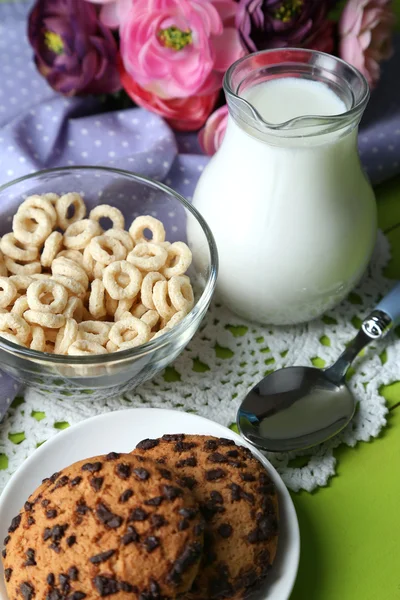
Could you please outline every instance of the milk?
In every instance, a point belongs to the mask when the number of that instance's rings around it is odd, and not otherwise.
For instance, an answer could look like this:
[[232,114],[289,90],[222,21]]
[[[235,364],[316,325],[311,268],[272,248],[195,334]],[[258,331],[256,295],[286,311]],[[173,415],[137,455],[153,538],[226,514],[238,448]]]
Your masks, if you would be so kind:
[[[307,321],[321,314],[339,302],[354,286],[363,274],[373,249],[376,233],[376,208],[373,192],[362,171],[357,151],[357,128],[352,126],[328,133],[314,125],[311,136],[306,126],[300,122],[296,137],[261,134],[239,117],[230,117],[222,146],[203,172],[196,189],[193,201],[208,223],[216,239],[220,260],[220,268],[217,288],[221,301],[239,315],[258,322],[270,324],[289,324]],[[275,124],[306,115],[335,115],[346,112],[347,108],[341,99],[323,83],[299,78],[286,77],[260,84],[252,88],[243,96],[267,122]]]

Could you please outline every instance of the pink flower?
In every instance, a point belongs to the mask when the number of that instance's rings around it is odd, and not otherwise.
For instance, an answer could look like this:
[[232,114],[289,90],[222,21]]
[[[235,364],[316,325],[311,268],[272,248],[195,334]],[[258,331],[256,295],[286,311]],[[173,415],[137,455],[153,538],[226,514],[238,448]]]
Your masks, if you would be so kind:
[[136,83],[142,88],[163,99],[180,98],[212,94],[221,88],[223,74],[230,64],[245,54],[234,24],[237,5],[233,0],[137,0],[123,1],[119,0],[118,9],[120,20],[121,54],[125,69]]
[[375,86],[380,76],[380,68],[379,64],[382,60],[390,58],[393,52],[392,43],[392,32],[395,20],[390,0],[349,0],[343,11],[339,24],[340,46],[340,56],[345,60],[353,65],[363,73],[371,87]]
[[205,126],[199,133],[199,141],[202,148],[205,153],[211,156],[218,150],[223,140],[225,134],[228,118],[228,108],[226,104],[213,113],[208,119]]
[[219,93],[218,91],[208,95],[194,96],[187,98],[180,98],[164,99],[145,89],[138,85],[131,77],[120,63],[119,70],[122,85],[129,96],[139,105],[165,118],[172,127],[178,130],[185,131],[194,131],[203,126],[207,118],[213,109],[217,100]]

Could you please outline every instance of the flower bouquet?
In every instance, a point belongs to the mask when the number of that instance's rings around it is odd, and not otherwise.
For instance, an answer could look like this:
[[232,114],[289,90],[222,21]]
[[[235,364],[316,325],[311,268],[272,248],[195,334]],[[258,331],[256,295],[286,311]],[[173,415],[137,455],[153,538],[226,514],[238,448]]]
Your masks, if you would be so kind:
[[205,152],[212,155],[221,143],[226,126],[227,106],[222,106],[211,115],[220,101],[223,75],[232,63],[246,54],[264,49],[286,47],[304,47],[338,55],[359,69],[373,88],[379,80],[381,60],[391,57],[394,17],[391,0],[348,0],[345,4],[330,0],[36,0],[29,17],[28,36],[34,51],[37,68],[53,89],[68,96],[90,94],[114,94],[122,90],[134,103],[162,116],[178,131],[196,131],[206,124],[200,132],[200,141]]

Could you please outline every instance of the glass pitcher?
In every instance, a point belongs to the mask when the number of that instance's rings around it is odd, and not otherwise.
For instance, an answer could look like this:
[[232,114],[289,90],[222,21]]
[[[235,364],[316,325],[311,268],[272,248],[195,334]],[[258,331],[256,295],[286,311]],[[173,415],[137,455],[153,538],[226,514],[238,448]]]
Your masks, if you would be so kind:
[[[237,314],[251,320],[267,324],[293,324],[307,321],[317,317],[341,301],[359,281],[369,261],[375,244],[377,227],[376,205],[373,191],[361,167],[357,147],[358,125],[369,98],[369,89],[365,79],[356,69],[335,57],[315,51],[300,49],[279,49],[260,52],[244,57],[232,65],[225,76],[224,87],[229,109],[228,125],[222,145],[205,169],[195,191],[193,203],[210,225],[217,243],[220,261],[217,290],[221,300]],[[280,123],[268,123],[246,97],[255,86],[289,77],[323,84],[333,92],[343,108],[342,113],[325,116],[299,116]],[[293,94],[293,108],[297,96]]]

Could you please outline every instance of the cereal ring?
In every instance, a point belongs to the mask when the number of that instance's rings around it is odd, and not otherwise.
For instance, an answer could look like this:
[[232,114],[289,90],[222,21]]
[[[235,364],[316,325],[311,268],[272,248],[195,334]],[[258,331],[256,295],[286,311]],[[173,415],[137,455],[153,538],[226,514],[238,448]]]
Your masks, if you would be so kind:
[[106,289],[105,294],[105,304],[107,312],[107,315],[114,317],[116,311],[118,306],[118,300],[113,299],[108,293]]
[[128,299],[123,299],[118,301],[118,305],[116,310],[115,311],[114,316],[114,320],[117,321],[124,317],[121,316],[126,312],[129,312],[132,307],[134,300],[130,298],[126,298]]
[[168,279],[176,275],[181,275],[185,273],[189,267],[192,261],[192,253],[187,245],[183,242],[174,242],[168,249],[168,255],[166,265],[161,270],[162,274]]
[[153,335],[152,339],[154,339],[173,329],[187,314],[186,312],[182,311],[177,311],[173,316],[163,328]]
[[158,281],[165,281],[165,277],[161,273],[157,272],[150,272],[146,274],[143,280],[141,288],[141,298],[142,302],[147,308],[151,310],[155,310],[155,306],[153,300],[153,290],[154,284]]
[[160,315],[162,317],[166,320],[169,321],[176,312],[176,311],[170,300],[168,293],[168,281],[159,281],[155,283],[153,291],[153,301],[156,309]]
[[91,289],[89,299],[89,311],[92,316],[97,319],[106,316],[107,312],[105,301],[105,290],[103,282],[99,279],[95,279],[91,285]]
[[13,218],[13,231],[16,238],[19,242],[28,246],[40,246],[50,234],[52,230],[52,224],[49,215],[43,210],[36,208],[28,207],[23,210],[19,210]]
[[34,261],[38,257],[39,251],[37,246],[23,246],[16,238],[13,232],[4,235],[0,243],[0,248],[4,254],[14,260],[23,262],[27,262]]
[[9,277],[9,280],[14,284],[16,288],[18,293],[22,292],[26,292],[26,291],[29,286],[34,280],[32,276],[22,275],[13,275]]
[[84,264],[83,255],[79,250],[75,250],[69,249],[71,250],[63,250],[59,252],[58,253],[56,257],[57,258],[64,257],[69,259],[78,264],[84,268]]
[[21,296],[15,300],[14,304],[11,310],[11,313],[16,314],[22,317],[24,312],[30,308],[28,303],[27,296],[23,295]]
[[[27,288],[27,298],[29,306],[31,310],[57,314],[61,313],[66,307],[68,299],[68,293],[65,287],[59,283],[50,279],[47,281],[35,281]],[[44,298],[45,294],[49,294],[49,298]]]
[[53,261],[56,257],[58,253],[61,249],[63,244],[63,235],[59,232],[53,231],[50,235],[45,241],[40,260],[43,267],[50,267]]
[[[58,219],[58,225],[61,229],[65,230],[72,224],[78,221],[83,220],[86,214],[86,207],[80,194],[73,192],[65,194],[56,200],[55,207]],[[72,205],[74,208],[74,215],[68,218],[68,214]]]
[[4,259],[5,264],[9,272],[10,272],[14,275],[32,275],[37,274],[41,272],[41,266],[40,262],[36,261],[30,263],[24,264],[20,264],[15,261],[7,256],[5,256]]
[[0,341],[5,340],[9,341],[22,346],[27,347],[27,344],[18,339],[19,338],[15,335],[7,332],[2,332],[0,329]]
[[65,257],[59,257],[54,260],[51,266],[53,276],[54,275],[62,275],[73,279],[82,285],[87,290],[89,283],[88,277],[84,268],[77,263],[70,259]]
[[7,277],[8,273],[4,260],[4,258],[3,254],[0,249],[0,276],[2,276]]
[[47,199],[43,196],[37,195],[32,195],[25,199],[23,203],[19,207],[17,212],[21,212],[28,208],[36,208],[41,210],[45,212],[49,216],[51,223],[52,229],[56,224],[57,220],[57,216],[56,211],[52,203]]
[[104,272],[105,266],[98,262],[95,262],[94,265],[93,271],[93,275],[95,279],[103,279]]
[[67,354],[69,348],[78,338],[78,323],[72,318],[67,318],[65,324],[57,333],[54,350],[55,353],[64,355]]
[[[135,298],[140,289],[142,278],[140,271],[126,260],[114,262],[107,266],[104,271],[103,282],[105,287],[109,294],[113,299],[118,300],[129,298]],[[121,273],[127,274],[129,277],[129,283],[124,287],[117,282],[117,276]]]
[[64,244],[66,248],[79,250],[85,248],[93,237],[101,235],[102,231],[100,225],[96,222],[89,219],[86,219],[77,221],[68,226],[64,234]]
[[29,276],[33,280],[41,280],[46,281],[50,279],[52,279],[52,275],[49,273],[35,273]]
[[135,247],[127,256],[127,261],[131,263],[138,268],[144,271],[156,271],[162,268],[166,263],[168,255],[168,251],[158,244],[152,243],[138,243]]
[[[165,239],[165,230],[162,222],[151,216],[147,215],[137,217],[132,223],[129,229],[129,233],[135,243],[141,243],[150,241],[154,243],[162,243]],[[152,234],[152,238],[148,239],[144,236],[144,232],[147,228]]]
[[13,282],[9,278],[2,276],[0,279],[0,295],[0,308],[5,308],[13,302],[17,295],[17,289]]
[[122,243],[115,239],[109,236],[102,235],[92,238],[89,244],[89,251],[94,259],[103,265],[108,265],[117,260],[124,260],[126,257],[126,250]]
[[34,310],[29,310],[24,313],[25,320],[29,323],[39,325],[46,328],[53,329],[58,329],[62,327],[65,323],[65,316],[61,314],[54,314],[49,312],[45,312]]
[[103,205],[99,205],[92,209],[89,215],[89,218],[98,222],[99,222],[101,218],[106,218],[112,221],[113,227],[119,229],[124,230],[125,225],[125,221],[124,217],[122,213],[118,208],[105,204]]
[[[150,337],[150,328],[148,324],[132,316],[130,318],[122,319],[113,325],[109,333],[109,339],[120,348],[125,344],[129,345],[123,348],[129,348],[138,346],[148,341]],[[125,342],[123,335],[129,332],[136,334],[132,340]]]
[[23,318],[17,315],[10,313],[6,314],[0,314],[0,331],[6,333],[11,334],[17,338],[19,344],[21,341],[24,345],[28,341],[30,334],[30,327]]
[[137,318],[141,318],[147,311],[148,309],[143,305],[144,304],[140,302],[134,306],[131,310],[131,314],[135,317]]
[[100,354],[106,354],[107,350],[102,346],[93,341],[81,340],[77,340],[69,347],[68,351],[68,355],[75,356],[95,355]]
[[178,311],[184,311],[187,313],[191,310],[194,304],[194,297],[193,290],[188,277],[184,276],[173,276],[168,282],[168,294],[174,307]]
[[160,319],[160,316],[156,310],[149,310],[141,316],[141,320],[149,325],[150,329],[153,329],[158,323]]
[[63,312],[63,315],[67,318],[72,318],[78,322],[78,323],[82,321],[83,315],[83,304],[81,299],[74,296],[72,296],[68,299],[66,307]]
[[134,244],[132,239],[127,231],[120,229],[110,228],[103,234],[119,241],[125,248],[128,254],[133,248]]
[[96,321],[82,321],[79,325],[79,339],[82,339],[95,342],[101,345],[105,345],[109,337],[110,325],[104,322]]
[[86,291],[84,287],[81,283],[70,277],[56,274],[52,276],[53,280],[59,283],[65,287],[70,294],[79,297],[84,297]]
[[108,352],[110,353],[117,352],[119,349],[117,345],[115,344],[110,340],[109,340],[105,346]]
[[32,340],[30,344],[30,348],[37,351],[44,352],[46,347],[46,337],[43,328],[37,325],[32,325],[31,330]]
[[54,193],[44,193],[46,194],[42,194],[42,198],[49,201],[53,206],[55,205],[60,196],[58,194]]

